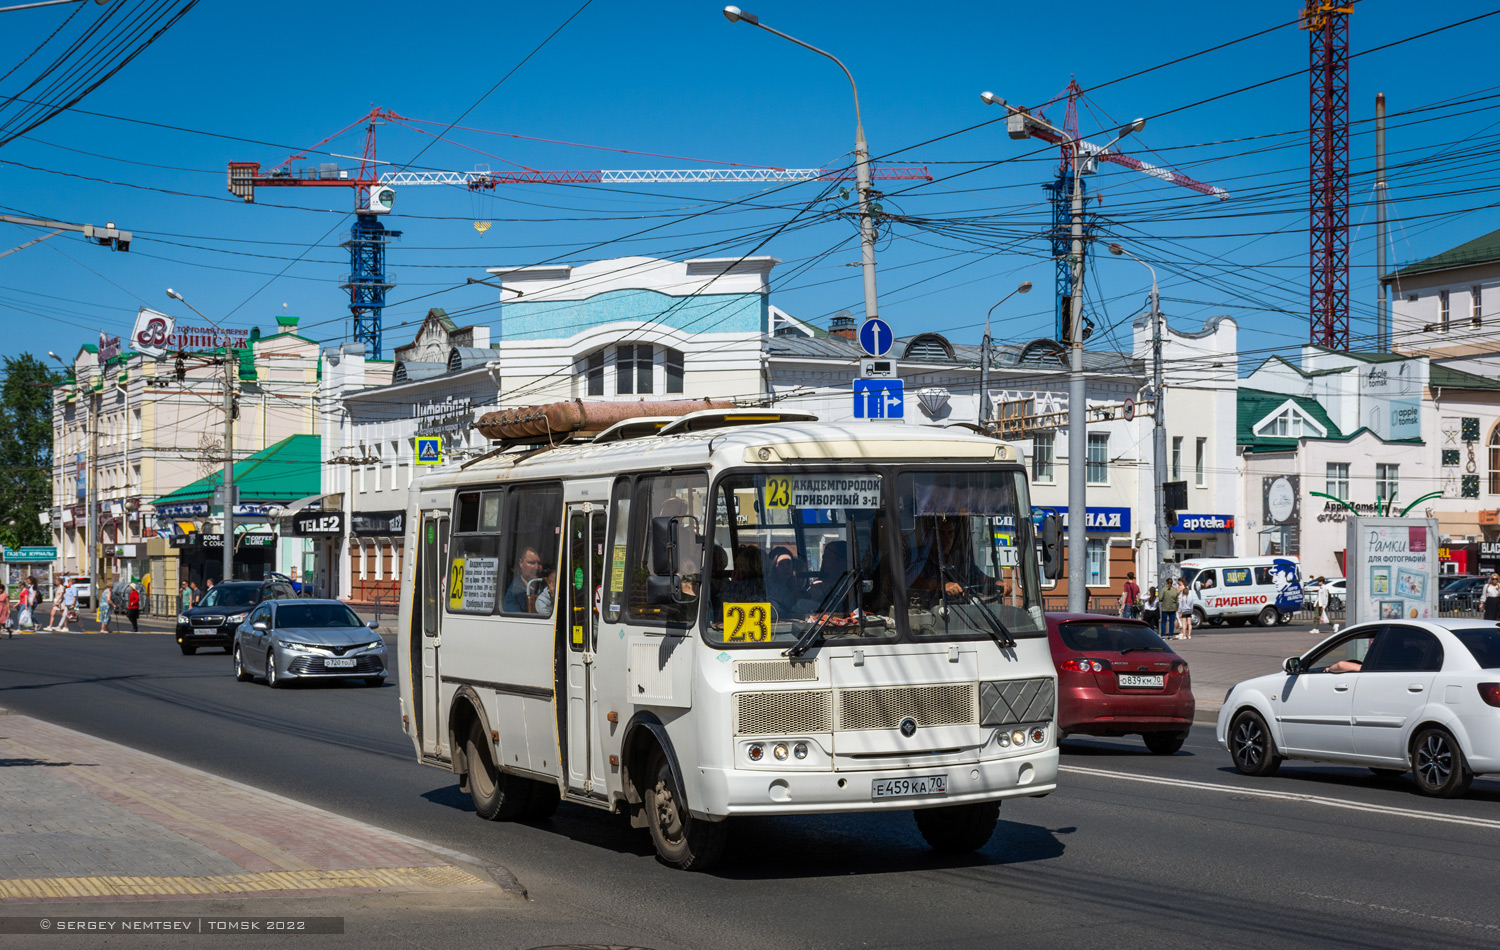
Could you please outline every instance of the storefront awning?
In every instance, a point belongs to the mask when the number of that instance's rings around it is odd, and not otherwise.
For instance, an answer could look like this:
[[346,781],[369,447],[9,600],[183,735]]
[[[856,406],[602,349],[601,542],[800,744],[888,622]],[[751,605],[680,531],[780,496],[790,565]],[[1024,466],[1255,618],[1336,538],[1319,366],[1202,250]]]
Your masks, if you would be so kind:
[[[234,481],[242,504],[257,502],[278,502],[284,499],[303,498],[321,491],[321,443],[318,435],[294,435],[236,462],[234,470]],[[222,470],[216,472],[155,500],[151,504],[159,509],[167,506],[211,503],[214,491],[222,484]]]

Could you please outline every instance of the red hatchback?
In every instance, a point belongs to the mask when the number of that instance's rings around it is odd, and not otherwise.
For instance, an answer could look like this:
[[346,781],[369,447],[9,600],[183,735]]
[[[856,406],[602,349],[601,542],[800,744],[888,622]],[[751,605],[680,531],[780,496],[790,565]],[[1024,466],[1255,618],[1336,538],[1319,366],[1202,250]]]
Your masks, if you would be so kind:
[[1061,734],[1108,736],[1142,735],[1149,750],[1160,755],[1179,751],[1192,725],[1195,707],[1187,663],[1148,625],[1139,621],[1094,615],[1048,614],[1048,638],[1058,677],[1058,721]]

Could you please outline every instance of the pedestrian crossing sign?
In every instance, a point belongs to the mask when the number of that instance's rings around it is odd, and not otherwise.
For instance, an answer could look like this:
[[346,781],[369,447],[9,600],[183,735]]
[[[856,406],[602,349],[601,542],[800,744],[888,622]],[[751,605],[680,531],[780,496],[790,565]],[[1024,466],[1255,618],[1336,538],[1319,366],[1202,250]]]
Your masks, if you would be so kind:
[[423,465],[436,465],[442,463],[441,437],[434,436],[432,437],[416,437],[416,464]]

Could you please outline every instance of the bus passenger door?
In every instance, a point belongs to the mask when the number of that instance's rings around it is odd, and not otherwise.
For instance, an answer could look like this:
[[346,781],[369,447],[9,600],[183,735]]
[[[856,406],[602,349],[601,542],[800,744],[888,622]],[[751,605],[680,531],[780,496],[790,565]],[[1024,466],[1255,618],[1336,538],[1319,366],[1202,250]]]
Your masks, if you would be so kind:
[[446,729],[440,692],[440,662],[441,628],[447,580],[447,556],[449,519],[446,511],[428,513],[423,517],[418,569],[421,620],[420,657],[408,658],[418,663],[412,677],[413,707],[419,712],[418,731],[423,755],[446,758],[452,755],[446,747]]
[[596,689],[594,663],[599,623],[599,596],[602,582],[605,544],[605,511],[601,506],[585,503],[569,505],[567,509],[567,561],[558,583],[567,591],[564,617],[558,625],[558,635],[565,638],[566,672],[567,785],[570,791],[596,797],[604,792],[602,749],[595,728]]

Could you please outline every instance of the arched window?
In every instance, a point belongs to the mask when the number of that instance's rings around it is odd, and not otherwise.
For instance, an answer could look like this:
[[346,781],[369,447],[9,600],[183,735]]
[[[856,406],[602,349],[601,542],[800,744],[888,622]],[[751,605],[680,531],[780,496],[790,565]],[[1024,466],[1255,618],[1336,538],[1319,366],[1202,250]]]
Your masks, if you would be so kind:
[[913,338],[906,346],[902,358],[916,361],[939,362],[953,361],[955,357],[951,344],[941,335],[934,333],[924,333]]
[[1500,494],[1500,423],[1496,423],[1488,442],[1489,464],[1489,494]]
[[580,390],[589,396],[626,395],[639,396],[659,393],[680,394],[684,392],[685,374],[685,358],[682,352],[669,347],[661,347],[646,343],[621,343],[603,347],[588,354],[579,360]]

